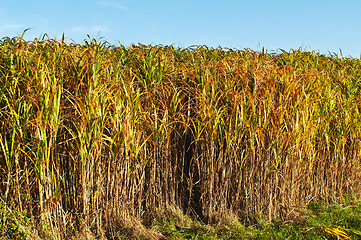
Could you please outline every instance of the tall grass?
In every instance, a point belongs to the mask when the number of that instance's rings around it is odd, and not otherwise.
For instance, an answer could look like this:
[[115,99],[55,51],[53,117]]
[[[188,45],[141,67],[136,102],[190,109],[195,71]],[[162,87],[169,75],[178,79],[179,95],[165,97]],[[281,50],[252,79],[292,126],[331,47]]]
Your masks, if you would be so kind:
[[26,42],[20,37],[2,39],[0,43],[0,155],[1,169],[0,176],[1,198],[12,207],[27,212],[39,229],[50,226],[52,237],[62,239],[82,229],[100,235],[111,237],[131,219],[137,219],[149,224],[158,210],[173,206],[194,217],[206,222],[224,221],[226,215],[233,214],[241,220],[251,222],[261,217],[289,219],[295,216],[293,209],[319,199],[335,202],[347,194],[358,197],[361,189],[360,153],[360,89],[361,69],[360,60],[344,58],[337,55],[326,56],[315,52],[306,52],[301,49],[277,53],[256,52],[251,50],[210,49],[204,46],[183,49],[170,46],[133,45],[129,47],[115,46],[90,38],[81,44],[72,44],[47,38]]

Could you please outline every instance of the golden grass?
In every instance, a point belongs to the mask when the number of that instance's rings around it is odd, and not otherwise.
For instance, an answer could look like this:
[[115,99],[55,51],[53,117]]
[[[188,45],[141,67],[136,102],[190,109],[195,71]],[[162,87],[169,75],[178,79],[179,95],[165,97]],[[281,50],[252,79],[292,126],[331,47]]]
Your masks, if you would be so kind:
[[360,90],[361,68],[360,60],[296,50],[276,54],[256,52],[248,49],[238,51],[203,47],[180,49],[170,46],[113,46],[90,38],[81,45],[48,39],[24,42],[21,37],[3,38],[0,44],[0,176],[1,198],[12,206],[27,212],[40,227],[46,224],[58,234],[58,238],[64,238],[83,228],[87,228],[94,234],[104,235],[114,231],[125,216],[147,221],[155,214],[155,210],[175,205],[185,213],[207,222],[226,214],[233,214],[243,221],[253,221],[260,216],[285,219],[293,218],[293,208],[320,199],[334,202],[348,194],[358,196],[361,189],[360,154]]

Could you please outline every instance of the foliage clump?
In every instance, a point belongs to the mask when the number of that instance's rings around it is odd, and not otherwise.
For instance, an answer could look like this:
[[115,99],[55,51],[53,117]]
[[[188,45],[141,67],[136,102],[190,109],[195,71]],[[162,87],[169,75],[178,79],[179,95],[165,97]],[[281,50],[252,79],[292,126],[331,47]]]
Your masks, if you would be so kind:
[[10,209],[4,202],[0,202],[0,237],[3,239],[26,239],[30,237],[30,233],[33,229],[30,219],[26,217],[26,213],[21,212]]

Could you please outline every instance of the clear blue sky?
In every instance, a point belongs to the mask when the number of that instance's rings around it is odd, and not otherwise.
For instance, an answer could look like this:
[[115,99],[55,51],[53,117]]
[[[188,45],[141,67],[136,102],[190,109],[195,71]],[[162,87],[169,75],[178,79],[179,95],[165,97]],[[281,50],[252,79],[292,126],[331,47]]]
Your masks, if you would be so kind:
[[259,51],[261,47],[271,51],[279,48],[287,50],[301,48],[318,51],[325,54],[329,52],[336,53],[341,49],[344,56],[351,56],[355,58],[360,58],[361,50],[361,0],[305,0],[301,1],[291,0],[182,0],[25,0],[3,0],[0,6],[0,37],[12,37],[17,36],[27,28],[32,28],[25,34],[25,39],[32,40],[46,33],[52,38],[60,39],[62,34],[78,43],[87,38],[87,33],[92,37],[101,37],[113,44],[121,43],[127,46],[134,43],[172,45],[179,47],[187,47],[193,45],[206,45],[210,47],[224,47],[240,49],[249,48]]

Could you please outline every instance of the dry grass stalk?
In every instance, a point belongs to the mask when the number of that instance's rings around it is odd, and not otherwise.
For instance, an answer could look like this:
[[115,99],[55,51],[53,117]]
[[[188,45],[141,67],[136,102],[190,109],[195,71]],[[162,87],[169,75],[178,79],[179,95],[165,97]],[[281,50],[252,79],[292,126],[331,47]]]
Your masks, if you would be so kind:
[[114,47],[91,38],[82,45],[70,44],[50,39],[25,42],[20,38],[2,39],[0,46],[0,124],[1,198],[22,210],[26,210],[35,222],[46,223],[59,234],[59,238],[68,236],[81,227],[86,227],[93,234],[101,236],[114,231],[123,215],[139,221],[152,218],[156,209],[176,206],[184,212],[209,222],[221,215],[231,213],[241,219],[251,221],[260,216],[291,218],[292,206],[303,205],[315,199],[337,200],[347,194],[357,195],[360,191],[360,108],[360,60],[325,56],[300,50],[278,54],[264,54],[248,50],[236,51],[199,47],[195,49],[177,49],[173,47],[149,46]]

